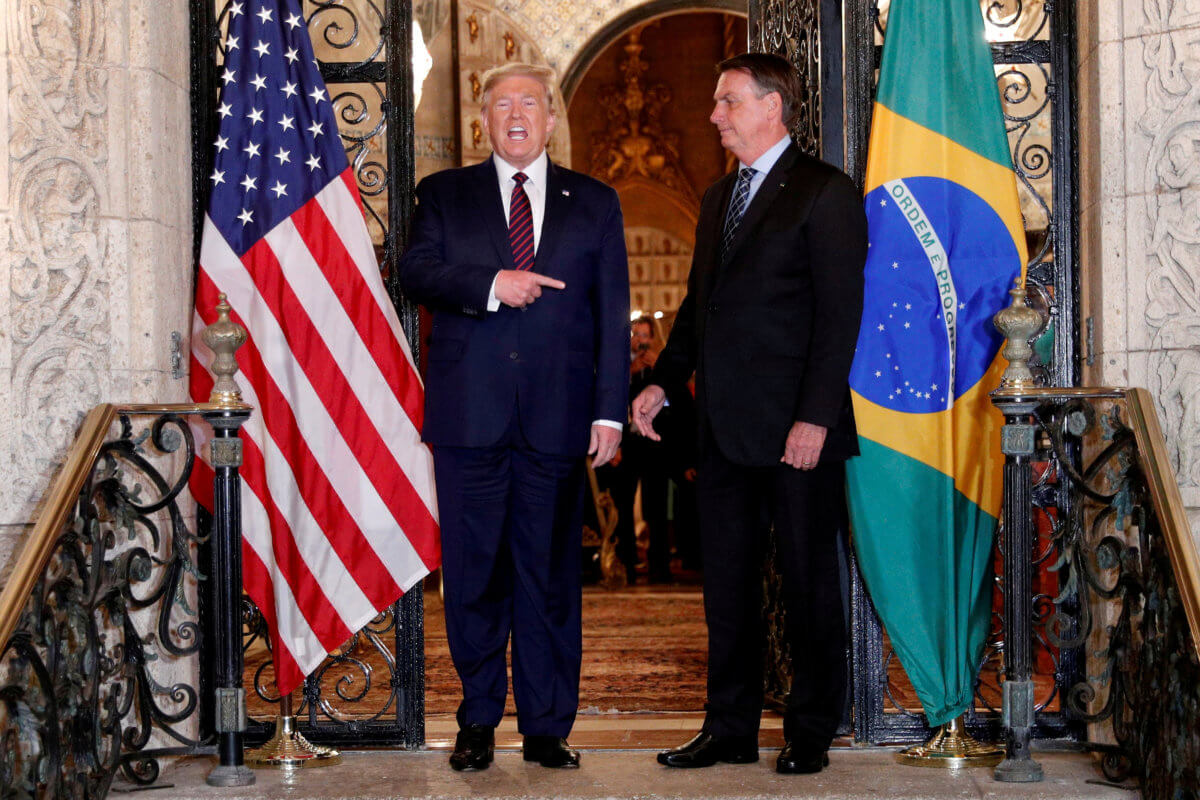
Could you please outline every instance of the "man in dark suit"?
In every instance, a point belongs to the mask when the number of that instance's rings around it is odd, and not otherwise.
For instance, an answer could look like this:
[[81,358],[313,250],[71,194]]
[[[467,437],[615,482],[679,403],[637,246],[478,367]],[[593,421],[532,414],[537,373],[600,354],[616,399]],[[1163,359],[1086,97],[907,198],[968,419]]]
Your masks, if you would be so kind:
[[761,569],[768,524],[774,524],[794,670],[785,717],[785,745],[775,768],[785,774],[820,771],[843,709],[845,676],[845,638],[836,544],[839,517],[844,514],[844,460],[858,452],[847,381],[860,323],[867,238],[861,194],[843,172],[798,151],[787,133],[797,109],[798,77],[784,58],[764,54],[746,54],[722,61],[711,120],[720,132],[722,145],[739,158],[741,168],[712,185],[703,197],[687,294],[654,372],[654,382],[632,402],[633,423],[640,433],[657,439],[653,424],[669,389],[680,386],[695,372],[700,451],[697,477],[706,618],[709,640],[707,713],[701,733],[682,747],[659,754],[659,762],[672,767],[705,767],[717,762],[746,763],[758,760],[757,735],[762,707]]
[[593,179],[552,164],[544,151],[555,122],[551,69],[512,63],[483,76],[482,125],[492,144],[494,155],[479,165],[437,173],[419,183],[410,246],[400,261],[399,278],[406,293],[432,310],[423,439],[432,445],[441,524],[446,625],[452,658],[463,685],[463,699],[457,714],[460,730],[449,764],[457,770],[485,769],[492,760],[495,728],[503,716],[507,687],[505,657],[511,633],[514,695],[526,759],[550,767],[577,767],[580,756],[565,743],[577,712],[581,657],[581,543],[585,453],[599,466],[615,454],[627,412],[629,361],[628,271],[622,219],[616,192]]

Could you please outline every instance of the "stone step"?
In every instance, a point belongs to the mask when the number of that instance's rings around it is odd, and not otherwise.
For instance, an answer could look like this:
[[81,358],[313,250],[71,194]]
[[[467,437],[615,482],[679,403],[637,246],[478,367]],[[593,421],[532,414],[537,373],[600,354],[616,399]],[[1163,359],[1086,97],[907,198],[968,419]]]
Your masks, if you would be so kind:
[[255,769],[256,785],[242,788],[211,788],[203,782],[214,761],[203,759],[186,759],[164,771],[163,780],[175,786],[149,794],[177,800],[320,800],[339,798],[358,800],[509,800],[606,800],[613,798],[708,800],[763,800],[770,798],[865,800],[892,798],[899,800],[1033,800],[1136,800],[1137,792],[1105,784],[1092,756],[1080,753],[1040,752],[1034,755],[1044,768],[1045,778],[1041,783],[1019,784],[994,782],[989,768],[950,770],[896,765],[893,750],[886,748],[832,750],[830,767],[816,775],[782,776],[773,771],[776,750],[763,749],[757,765],[719,765],[701,770],[672,770],[656,764],[653,750],[583,750],[580,770],[550,770],[523,761],[519,751],[497,751],[495,762],[487,771],[457,774],[447,766],[446,751],[405,752],[393,751],[345,752],[341,765],[291,771]]

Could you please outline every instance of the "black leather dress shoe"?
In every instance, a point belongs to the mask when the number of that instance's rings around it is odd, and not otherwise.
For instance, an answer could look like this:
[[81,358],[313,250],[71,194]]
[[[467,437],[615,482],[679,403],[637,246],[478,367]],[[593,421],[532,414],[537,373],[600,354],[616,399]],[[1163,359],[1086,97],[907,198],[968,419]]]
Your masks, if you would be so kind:
[[570,748],[565,739],[552,736],[528,735],[524,737],[523,750],[524,761],[535,762],[546,768],[578,768],[580,764],[580,755],[577,751]]
[[776,772],[783,774],[808,774],[817,773],[829,764],[828,752],[822,749],[802,749],[788,742],[780,752],[776,762]]
[[711,766],[719,762],[735,764],[744,764],[757,762],[759,757],[757,740],[755,736],[718,737],[702,730],[695,738],[680,747],[658,753],[657,759],[660,764],[671,767],[684,768],[698,768]]
[[494,759],[494,728],[482,725],[471,725],[460,730],[457,735],[454,750],[449,759],[450,766],[457,771],[472,771],[486,769]]

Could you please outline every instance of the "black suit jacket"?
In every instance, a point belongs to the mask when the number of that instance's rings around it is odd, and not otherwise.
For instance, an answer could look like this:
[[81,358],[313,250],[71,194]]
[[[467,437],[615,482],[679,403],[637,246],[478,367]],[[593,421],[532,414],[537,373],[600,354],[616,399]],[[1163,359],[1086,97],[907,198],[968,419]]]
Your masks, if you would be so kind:
[[694,370],[702,432],[710,432],[721,452],[731,461],[748,466],[778,465],[791,424],[800,420],[829,428],[821,461],[845,459],[859,452],[847,380],[860,325],[867,237],[862,195],[844,173],[789,146],[773,167],[748,206],[725,263],[721,263],[721,236],[736,173],[727,174],[704,193],[697,229],[695,250],[686,298],[681,305],[667,344],[656,365],[655,382],[669,390],[684,383]]
[[495,166],[490,159],[477,165],[438,172],[419,183],[409,247],[399,262],[399,279],[404,292],[434,312],[428,354],[423,440],[436,446],[477,447],[493,445],[505,434],[514,413],[519,414],[522,432],[533,449],[556,455],[584,455],[588,446],[591,423],[594,419],[626,420],[629,377],[629,285],[622,216],[615,191],[596,180],[550,163],[547,174],[546,207],[533,270],[566,282],[563,290],[545,289],[541,297],[524,310],[503,306],[490,314],[486,309],[489,290],[498,269],[514,269]]

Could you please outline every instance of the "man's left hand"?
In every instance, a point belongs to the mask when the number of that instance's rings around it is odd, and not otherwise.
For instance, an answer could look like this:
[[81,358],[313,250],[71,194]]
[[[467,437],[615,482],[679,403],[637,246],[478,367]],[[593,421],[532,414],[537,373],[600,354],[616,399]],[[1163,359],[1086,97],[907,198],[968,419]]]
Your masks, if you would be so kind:
[[795,468],[803,470],[811,470],[817,465],[827,432],[827,428],[807,422],[795,422],[789,432],[785,446],[785,452],[780,461]]
[[593,456],[592,467],[599,467],[612,460],[618,448],[621,438],[622,432],[617,428],[605,425],[593,424],[591,428],[591,435],[588,454]]

